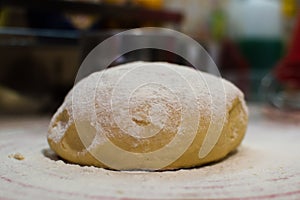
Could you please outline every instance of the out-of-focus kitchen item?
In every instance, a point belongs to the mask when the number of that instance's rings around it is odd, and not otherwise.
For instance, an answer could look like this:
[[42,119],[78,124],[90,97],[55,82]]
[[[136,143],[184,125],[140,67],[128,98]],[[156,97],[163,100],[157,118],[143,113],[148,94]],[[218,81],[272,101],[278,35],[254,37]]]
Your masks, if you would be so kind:
[[294,123],[298,124],[300,121],[300,95],[299,90],[292,90],[285,88],[283,84],[279,82],[273,74],[270,73],[262,79],[261,84],[260,92],[263,97],[264,101],[264,106],[262,109],[263,113],[270,119],[279,121],[287,123]]
[[265,76],[281,57],[282,49],[282,29],[281,6],[280,1],[264,0],[230,0],[227,8],[229,28],[229,34],[239,45],[241,51],[250,65],[251,91],[251,100],[261,100],[258,91],[257,93],[260,84],[260,80]]
[[[263,79],[262,83],[262,87],[268,103],[275,109],[279,110],[285,118],[290,118],[294,119],[296,118],[300,119],[300,56],[300,14],[294,32],[294,33],[289,45],[287,53],[278,64],[274,70],[267,76]],[[269,114],[271,110],[266,113]],[[278,112],[274,113],[278,115]]]
[[222,42],[219,44],[221,44],[218,67],[222,76],[223,77],[231,81],[237,85],[245,94],[247,100],[249,97],[250,93],[249,88],[250,90],[249,83],[250,85],[249,74],[249,65],[246,60],[244,56],[242,55],[238,46],[234,41],[229,38],[224,38]]
[[47,104],[49,100],[45,98],[41,99],[32,98],[32,97],[21,94],[19,92],[0,85],[0,114],[8,114],[6,113],[15,114],[20,114],[25,113],[30,114],[42,111]]
[[290,90],[300,90],[300,14],[296,25],[292,39],[290,42],[289,49],[286,55],[279,63],[274,72],[276,77],[284,86]]
[[240,49],[236,41],[232,38],[228,36],[229,29],[227,25],[228,23],[228,16],[226,12],[226,5],[225,1],[219,0],[211,1],[213,6],[210,17],[210,33],[209,48],[209,52],[214,61],[217,65],[220,72],[223,77],[229,80],[237,85],[245,94],[247,98],[250,94],[249,88],[249,79],[250,75],[249,64],[245,58],[242,54]]
[[[66,13],[65,15],[70,21],[74,27],[78,29],[85,30],[90,28],[94,25],[96,24],[99,19],[100,16],[99,15],[79,14]],[[68,0],[71,1],[79,1],[92,3],[97,4],[97,3],[101,3],[101,0]]]
[[299,1],[295,0],[282,0],[281,7],[282,12],[282,16],[284,32],[284,37],[287,39],[292,31],[293,27],[294,27],[295,21],[297,17],[298,7]]
[[[191,66],[191,64],[186,60],[192,61],[195,63],[199,63],[198,67],[203,71],[209,72],[211,66],[209,66],[212,62],[208,60],[206,55],[205,48],[200,49],[181,40],[177,36],[174,32],[167,30],[169,29],[160,30],[149,28],[143,29],[133,29],[126,33],[113,38],[113,42],[114,44],[113,48],[107,49],[106,56],[116,55],[116,52],[120,52],[128,46],[135,44],[134,46],[142,45],[146,47],[143,49],[138,49],[120,56],[119,58],[114,61],[111,65],[112,66],[119,64],[135,61],[162,61],[169,62]],[[118,30],[110,30],[112,31],[92,32],[87,32],[83,34],[81,40],[82,60],[87,56],[90,51],[102,42],[109,37],[121,32]],[[171,52],[159,49],[147,48],[153,44],[159,44],[171,50],[177,50],[181,52],[181,55],[177,55]],[[105,57],[102,57],[99,61],[99,66],[106,62]],[[184,58],[180,56],[184,54]],[[203,63],[209,63],[206,65]],[[137,42],[140,44],[136,44]]]

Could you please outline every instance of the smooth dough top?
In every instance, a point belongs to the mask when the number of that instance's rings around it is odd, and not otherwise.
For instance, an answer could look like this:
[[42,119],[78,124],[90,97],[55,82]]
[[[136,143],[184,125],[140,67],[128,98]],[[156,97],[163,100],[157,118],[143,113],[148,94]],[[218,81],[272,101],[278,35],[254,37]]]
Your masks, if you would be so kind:
[[221,78],[184,66],[161,62],[134,62],[121,65],[91,74],[76,84],[66,97],[64,101],[51,120],[48,133],[48,142],[51,148],[62,158],[71,162],[83,165],[91,165],[120,170],[160,170],[186,168],[198,166],[221,159],[236,149],[243,139],[247,127],[248,115],[243,93],[231,83]]

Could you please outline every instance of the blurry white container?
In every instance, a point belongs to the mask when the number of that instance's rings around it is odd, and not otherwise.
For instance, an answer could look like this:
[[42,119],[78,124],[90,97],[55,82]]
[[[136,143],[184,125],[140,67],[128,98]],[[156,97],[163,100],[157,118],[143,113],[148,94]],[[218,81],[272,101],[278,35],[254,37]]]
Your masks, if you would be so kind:
[[257,38],[281,38],[283,33],[282,27],[281,6],[281,2],[278,0],[229,0],[227,11],[229,22],[229,34],[234,37],[243,38],[253,37]]

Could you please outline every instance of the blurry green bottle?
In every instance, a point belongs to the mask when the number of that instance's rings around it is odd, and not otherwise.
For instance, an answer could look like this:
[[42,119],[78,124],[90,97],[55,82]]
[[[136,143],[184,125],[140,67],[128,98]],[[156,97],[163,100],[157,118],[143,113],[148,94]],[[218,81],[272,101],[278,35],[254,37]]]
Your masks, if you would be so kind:
[[261,79],[271,70],[281,57],[283,48],[283,32],[282,27],[281,4],[280,0],[231,0],[228,5],[229,33],[236,41],[239,45],[242,52],[250,66],[251,94],[251,100],[257,100],[261,98],[258,95],[258,91]]

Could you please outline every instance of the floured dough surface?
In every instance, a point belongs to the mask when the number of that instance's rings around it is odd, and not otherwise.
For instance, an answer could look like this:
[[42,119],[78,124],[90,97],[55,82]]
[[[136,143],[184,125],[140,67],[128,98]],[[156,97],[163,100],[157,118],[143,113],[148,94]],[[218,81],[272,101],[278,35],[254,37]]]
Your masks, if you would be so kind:
[[76,84],[66,97],[64,102],[52,118],[48,133],[48,142],[51,148],[61,157],[71,162],[81,164],[121,170],[157,170],[187,168],[198,166],[221,159],[236,149],[241,142],[246,131],[248,116],[243,94],[238,88],[226,80],[183,66],[167,63],[134,62],[122,65],[99,72],[94,73]]

